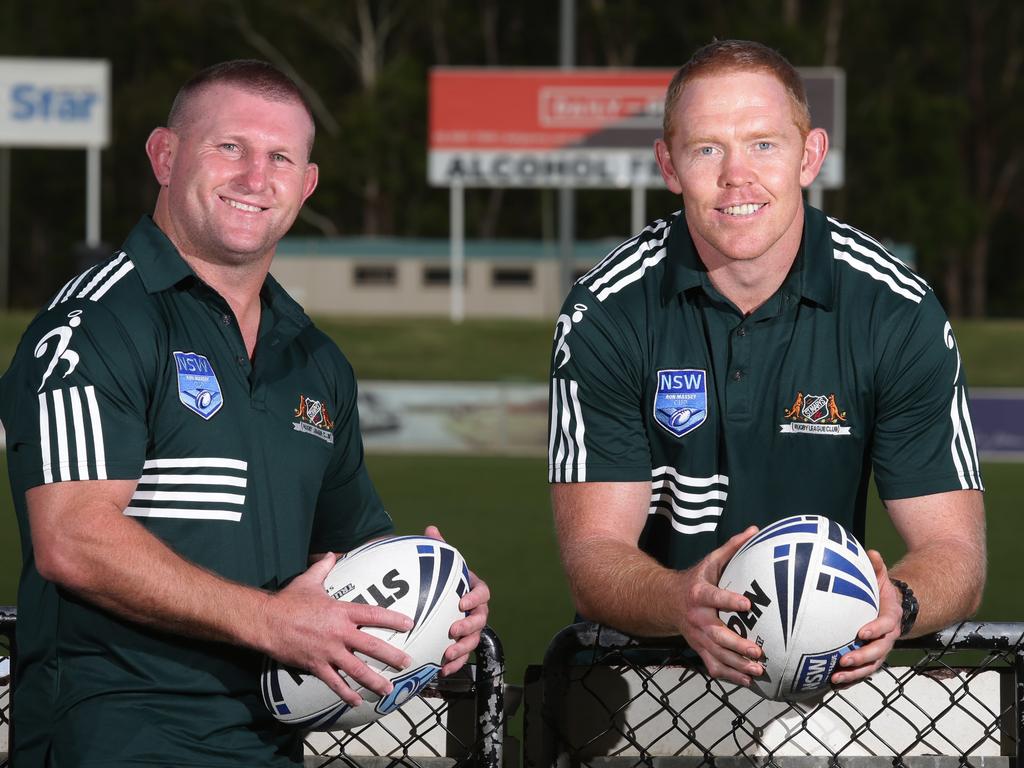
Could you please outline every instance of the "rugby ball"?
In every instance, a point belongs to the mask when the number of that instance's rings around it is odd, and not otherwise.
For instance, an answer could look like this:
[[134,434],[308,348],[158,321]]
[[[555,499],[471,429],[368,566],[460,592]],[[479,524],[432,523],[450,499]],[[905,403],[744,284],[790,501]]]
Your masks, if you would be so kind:
[[753,680],[752,688],[768,699],[787,700],[806,698],[825,692],[841,656],[859,646],[856,636],[861,627],[879,616],[879,589],[873,568],[861,544],[837,522],[821,516],[803,515],[784,518],[762,529],[735,554],[722,573],[718,586],[746,596],[751,602],[750,612],[720,612],[720,620],[739,635],[754,640],[761,648],[764,674]]
[[403,536],[374,541],[357,548],[338,561],[324,581],[324,589],[333,599],[353,602],[372,603],[407,615],[415,621],[408,633],[366,626],[363,630],[406,652],[413,660],[405,670],[397,670],[379,661],[357,653],[370,667],[393,683],[393,691],[383,698],[341,674],[364,701],[355,708],[345,703],[320,678],[269,659],[265,661],[261,679],[262,700],[278,721],[309,730],[345,730],[368,723],[399,708],[434,679],[440,670],[444,651],[453,641],[448,637],[451,624],[466,615],[458,608],[461,597],[469,590],[469,571],[459,551],[441,540],[420,536]]

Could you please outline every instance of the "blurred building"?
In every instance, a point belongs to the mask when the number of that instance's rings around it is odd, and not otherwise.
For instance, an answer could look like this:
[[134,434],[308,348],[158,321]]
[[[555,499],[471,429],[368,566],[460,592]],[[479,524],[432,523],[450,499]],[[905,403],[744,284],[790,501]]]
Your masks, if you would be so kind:
[[[309,313],[319,315],[445,316],[449,315],[451,272],[448,239],[350,238],[285,238],[279,245],[271,273]],[[465,245],[465,313],[467,317],[554,318],[558,313],[567,290],[561,285],[557,243],[525,240],[466,240]],[[584,273],[618,244],[614,241],[578,241],[575,246],[574,278]]]

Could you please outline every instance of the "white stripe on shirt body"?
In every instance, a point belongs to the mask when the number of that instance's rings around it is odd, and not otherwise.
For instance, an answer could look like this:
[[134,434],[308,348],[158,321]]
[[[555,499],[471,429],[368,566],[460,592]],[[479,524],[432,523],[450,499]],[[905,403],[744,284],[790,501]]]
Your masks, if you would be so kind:
[[674,530],[683,534],[696,534],[716,531],[728,497],[728,477],[720,474],[704,477],[685,476],[670,466],[663,466],[652,469],[652,492],[648,515],[658,514],[666,518]]
[[[125,515],[143,518],[210,520],[237,522],[242,519],[246,497],[244,493],[233,492],[247,487],[247,461],[223,457],[189,457],[185,458],[159,458],[147,460],[130,504],[124,511]],[[228,475],[224,470],[240,472]]]

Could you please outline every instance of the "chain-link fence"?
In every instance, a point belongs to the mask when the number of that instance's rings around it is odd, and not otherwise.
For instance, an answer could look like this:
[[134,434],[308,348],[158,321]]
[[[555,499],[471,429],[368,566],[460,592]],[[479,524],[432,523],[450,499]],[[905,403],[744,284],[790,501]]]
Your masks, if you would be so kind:
[[[376,722],[353,730],[309,733],[305,739],[305,765],[309,768],[343,768],[389,768],[393,766],[410,766],[414,768],[447,768],[452,765],[479,768],[501,768],[503,759],[504,717],[504,655],[498,636],[489,628],[485,628],[475,655],[475,663],[469,665],[458,675],[437,681],[397,711]],[[0,666],[0,768],[7,768],[8,762],[11,705],[10,676]],[[0,606],[0,660],[17,662],[14,641],[16,609]]]
[[568,626],[552,640],[542,667],[531,667],[527,674],[524,765],[528,768],[567,767],[622,768],[633,765],[734,767],[763,766],[925,766],[1024,767],[1024,623],[972,623],[899,644],[888,665],[865,681],[805,703],[772,702],[747,689],[708,679],[695,655],[678,640],[639,640],[591,623]]
[[0,768],[6,768],[8,761],[10,730],[10,714],[11,694],[10,685],[12,669],[11,662],[14,655],[14,640],[16,617],[16,611],[13,607],[5,606],[0,606]]

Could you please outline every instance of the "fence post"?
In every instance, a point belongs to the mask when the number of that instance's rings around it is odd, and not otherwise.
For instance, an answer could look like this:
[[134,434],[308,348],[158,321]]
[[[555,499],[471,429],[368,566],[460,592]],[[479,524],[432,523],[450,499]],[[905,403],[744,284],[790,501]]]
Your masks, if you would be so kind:
[[480,735],[479,758],[480,768],[501,768],[503,760],[504,732],[504,658],[503,649],[497,634],[489,627],[485,627],[481,634],[480,644],[476,651],[477,657],[476,684],[477,728]]

